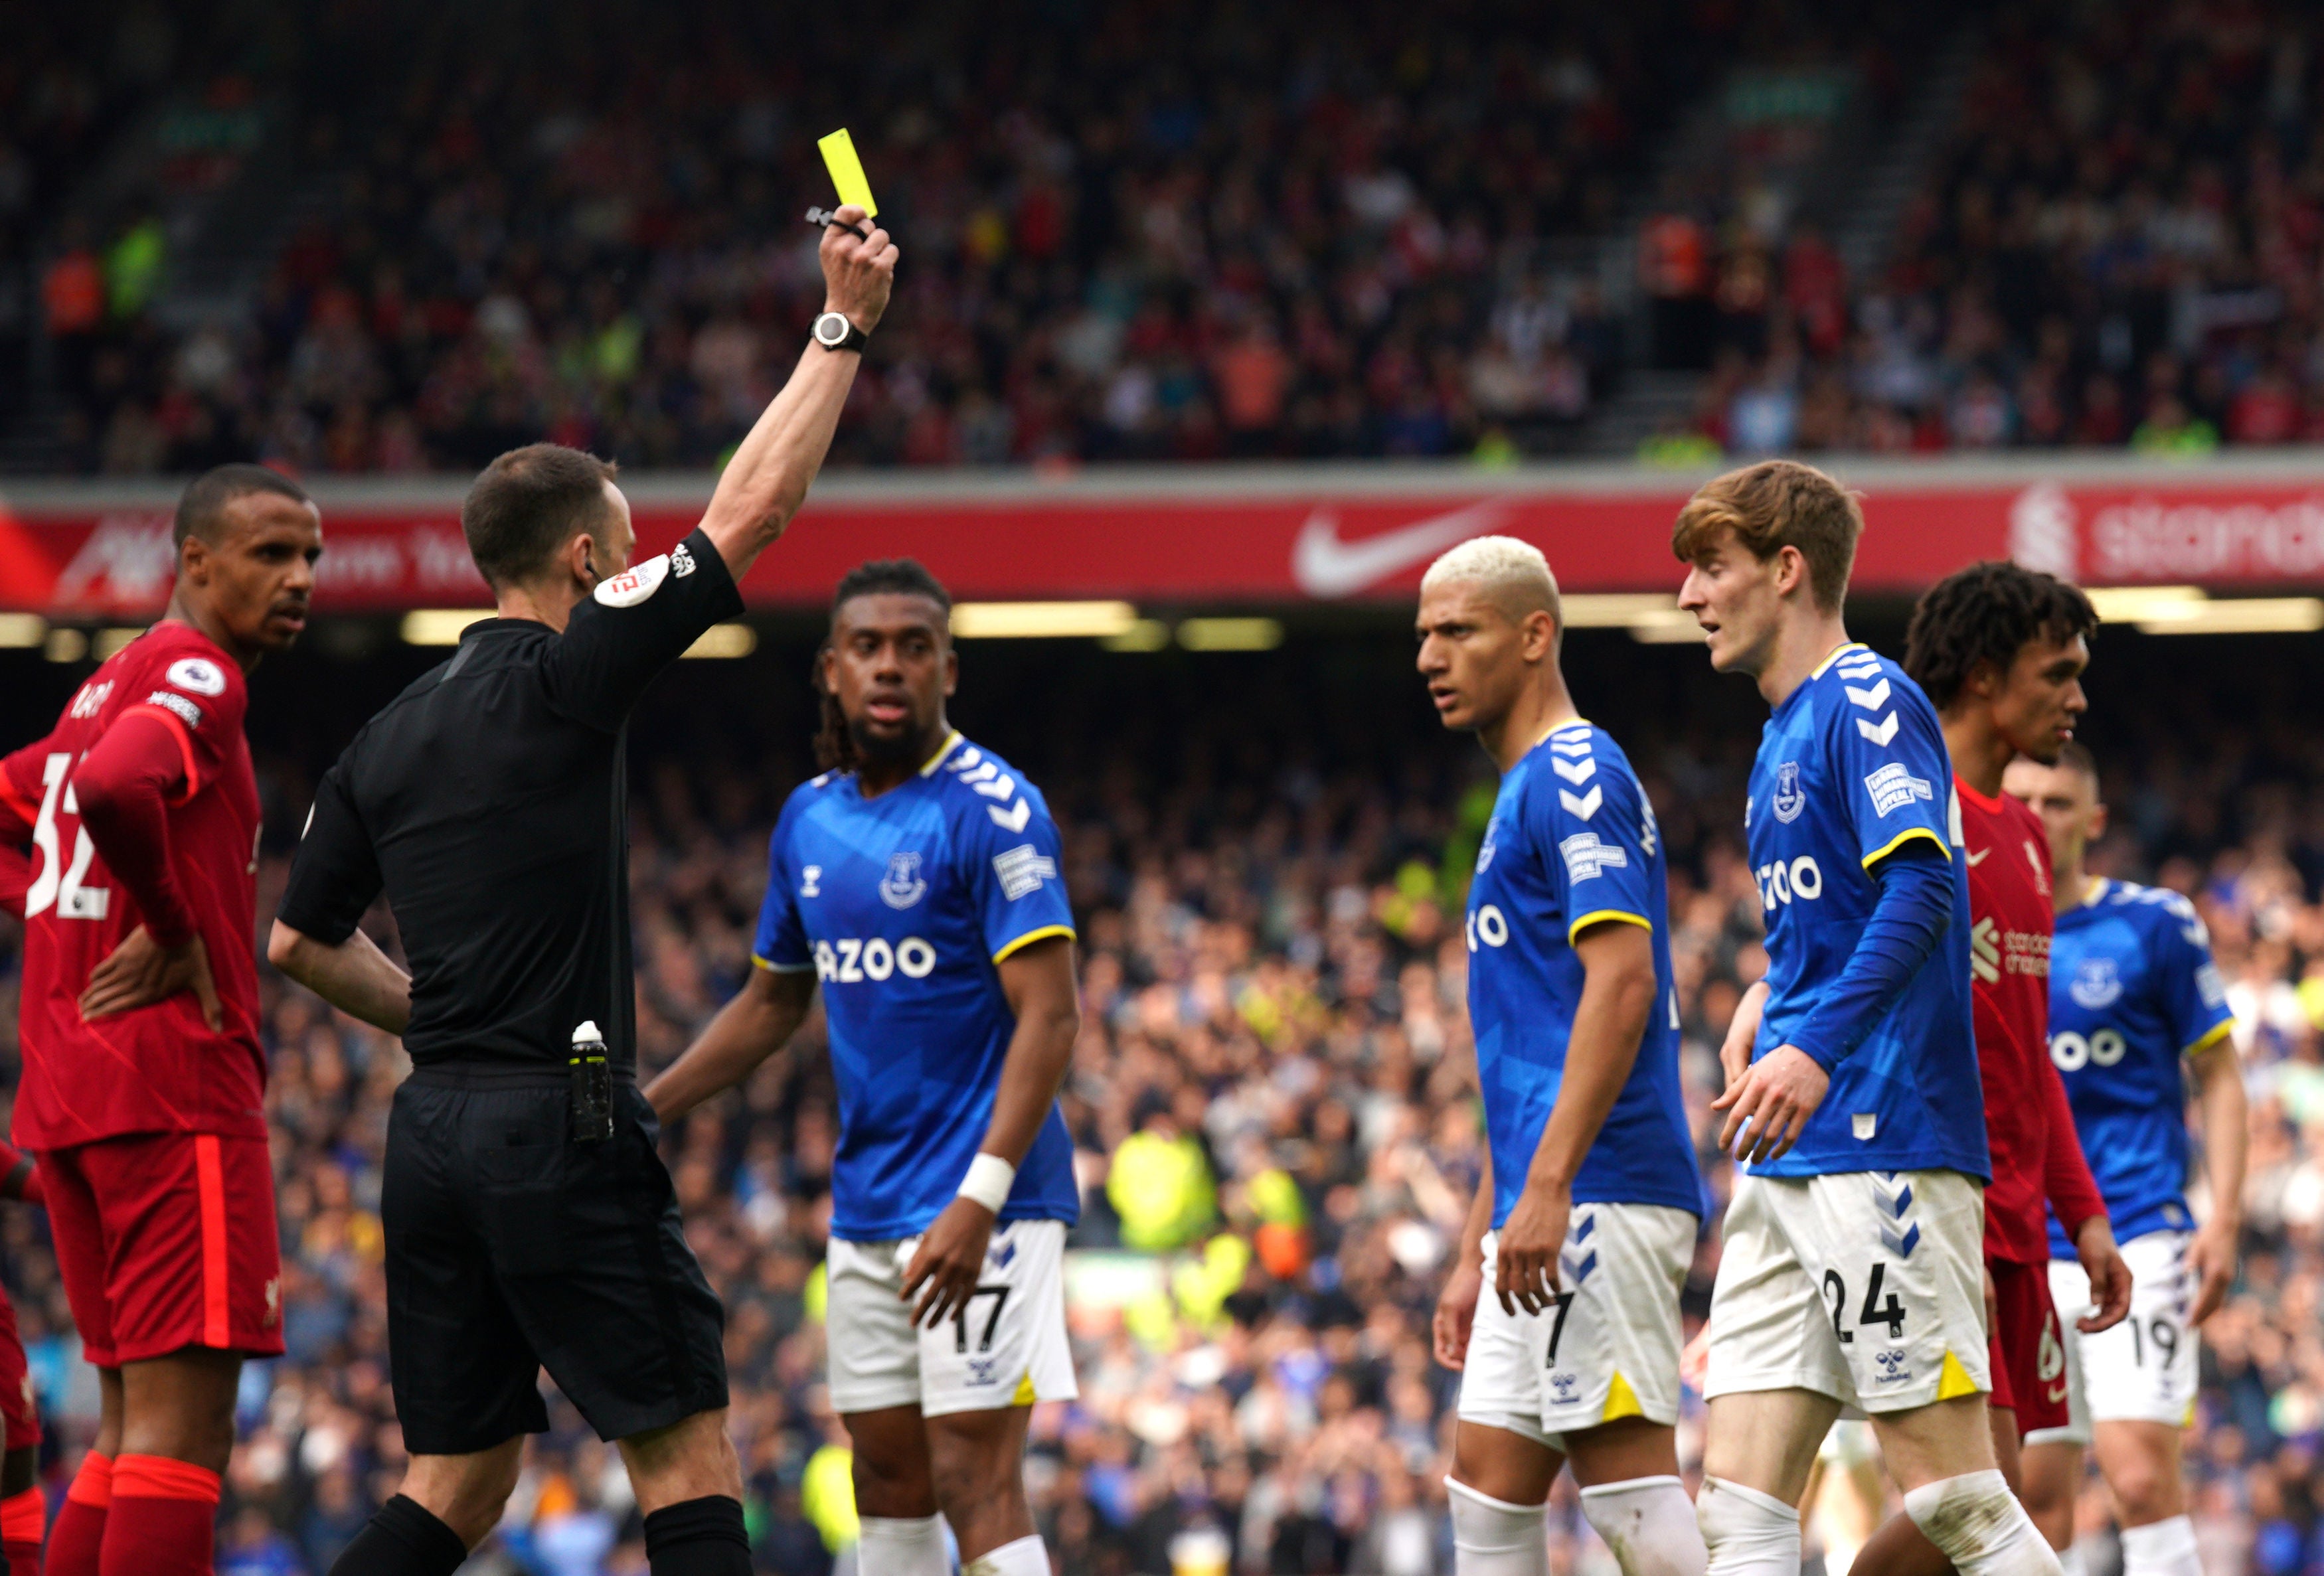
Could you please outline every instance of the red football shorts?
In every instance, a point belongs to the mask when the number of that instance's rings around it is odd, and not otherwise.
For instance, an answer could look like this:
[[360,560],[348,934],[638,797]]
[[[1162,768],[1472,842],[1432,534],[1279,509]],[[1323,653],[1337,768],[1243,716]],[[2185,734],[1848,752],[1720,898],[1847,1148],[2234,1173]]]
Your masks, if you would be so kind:
[[60,1270],[88,1362],[108,1369],[195,1346],[272,1356],[281,1352],[279,1243],[270,1152],[264,1139],[175,1132],[129,1136],[42,1153],[39,1157]]
[[1986,1265],[1995,1282],[1998,1317],[1989,1340],[1992,1387],[1988,1404],[1995,1408],[2013,1408],[2019,1438],[2035,1430],[2067,1427],[2069,1420],[2064,1350],[2058,1319],[2048,1288],[2047,1265],[2025,1265],[1989,1259]]
[[14,1308],[5,1293],[0,1293],[0,1423],[5,1424],[5,1450],[11,1451],[36,1446],[42,1442],[35,1393]]

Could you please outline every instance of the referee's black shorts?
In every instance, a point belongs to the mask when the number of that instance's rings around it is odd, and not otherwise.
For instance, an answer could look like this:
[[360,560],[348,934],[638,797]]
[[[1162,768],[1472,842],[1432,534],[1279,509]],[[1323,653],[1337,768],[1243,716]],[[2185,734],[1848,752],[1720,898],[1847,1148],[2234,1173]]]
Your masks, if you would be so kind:
[[392,1387],[408,1451],[418,1455],[486,1451],[517,1433],[547,1429],[537,1370],[545,1369],[602,1439],[621,1439],[727,1405],[721,1306],[683,1237],[672,1182],[655,1148],[657,1122],[634,1083],[614,1084],[614,1137],[599,1144],[577,1145],[569,1138],[567,1079],[558,1072],[420,1067],[398,1089],[390,1120],[383,1196]]

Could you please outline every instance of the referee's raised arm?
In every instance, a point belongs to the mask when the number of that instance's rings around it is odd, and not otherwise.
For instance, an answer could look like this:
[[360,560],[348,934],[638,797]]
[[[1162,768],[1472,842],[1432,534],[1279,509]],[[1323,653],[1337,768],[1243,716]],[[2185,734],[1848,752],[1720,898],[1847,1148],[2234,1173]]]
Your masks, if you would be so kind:
[[818,254],[827,287],[824,311],[792,376],[736,449],[722,475],[701,525],[738,582],[762,549],[778,539],[799,507],[827,451],[861,358],[860,347],[886,309],[899,253],[884,228],[860,238],[849,227],[865,217],[860,207],[844,206],[823,235]]

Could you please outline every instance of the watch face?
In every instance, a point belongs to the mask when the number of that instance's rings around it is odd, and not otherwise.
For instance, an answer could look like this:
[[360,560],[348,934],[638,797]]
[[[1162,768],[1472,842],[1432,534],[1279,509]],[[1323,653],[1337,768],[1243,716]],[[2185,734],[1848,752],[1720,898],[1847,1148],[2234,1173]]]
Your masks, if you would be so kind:
[[844,341],[852,326],[842,313],[829,312],[818,317],[814,326],[814,333],[818,341],[826,345],[836,345]]

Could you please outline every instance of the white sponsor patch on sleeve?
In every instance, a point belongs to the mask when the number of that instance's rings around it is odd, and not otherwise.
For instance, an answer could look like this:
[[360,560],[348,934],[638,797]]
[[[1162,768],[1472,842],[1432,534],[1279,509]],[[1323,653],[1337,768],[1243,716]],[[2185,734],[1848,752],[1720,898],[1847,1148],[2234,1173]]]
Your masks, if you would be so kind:
[[189,657],[175,661],[166,669],[165,681],[174,687],[198,695],[213,697],[222,695],[227,687],[225,674],[216,663],[201,657]]
[[1041,853],[1032,845],[1027,843],[1007,851],[994,857],[992,862],[1007,899],[1015,901],[1040,889],[1046,880],[1056,878],[1057,872],[1054,862]]
[[180,695],[166,690],[157,690],[147,697],[147,704],[162,707],[178,716],[189,727],[199,727],[203,720],[203,712],[196,703]]
[[2206,963],[2198,967],[2195,972],[2195,981],[2200,999],[2207,1008],[2216,1009],[2226,1002],[2227,992],[2220,972],[2215,963]]
[[594,592],[595,601],[609,607],[624,608],[637,605],[653,595],[668,576],[670,566],[668,555],[649,559],[600,583]]
[[1864,782],[1877,815],[1884,818],[1896,808],[1909,806],[1916,800],[1933,800],[1933,791],[1929,781],[1913,776],[1903,763],[1889,762],[1866,777]]
[[1596,878],[1605,870],[1610,868],[1627,868],[1628,862],[1626,850],[1618,844],[1603,843],[1594,832],[1581,832],[1569,836],[1559,843],[1558,848],[1566,866],[1570,881],[1575,884]]

